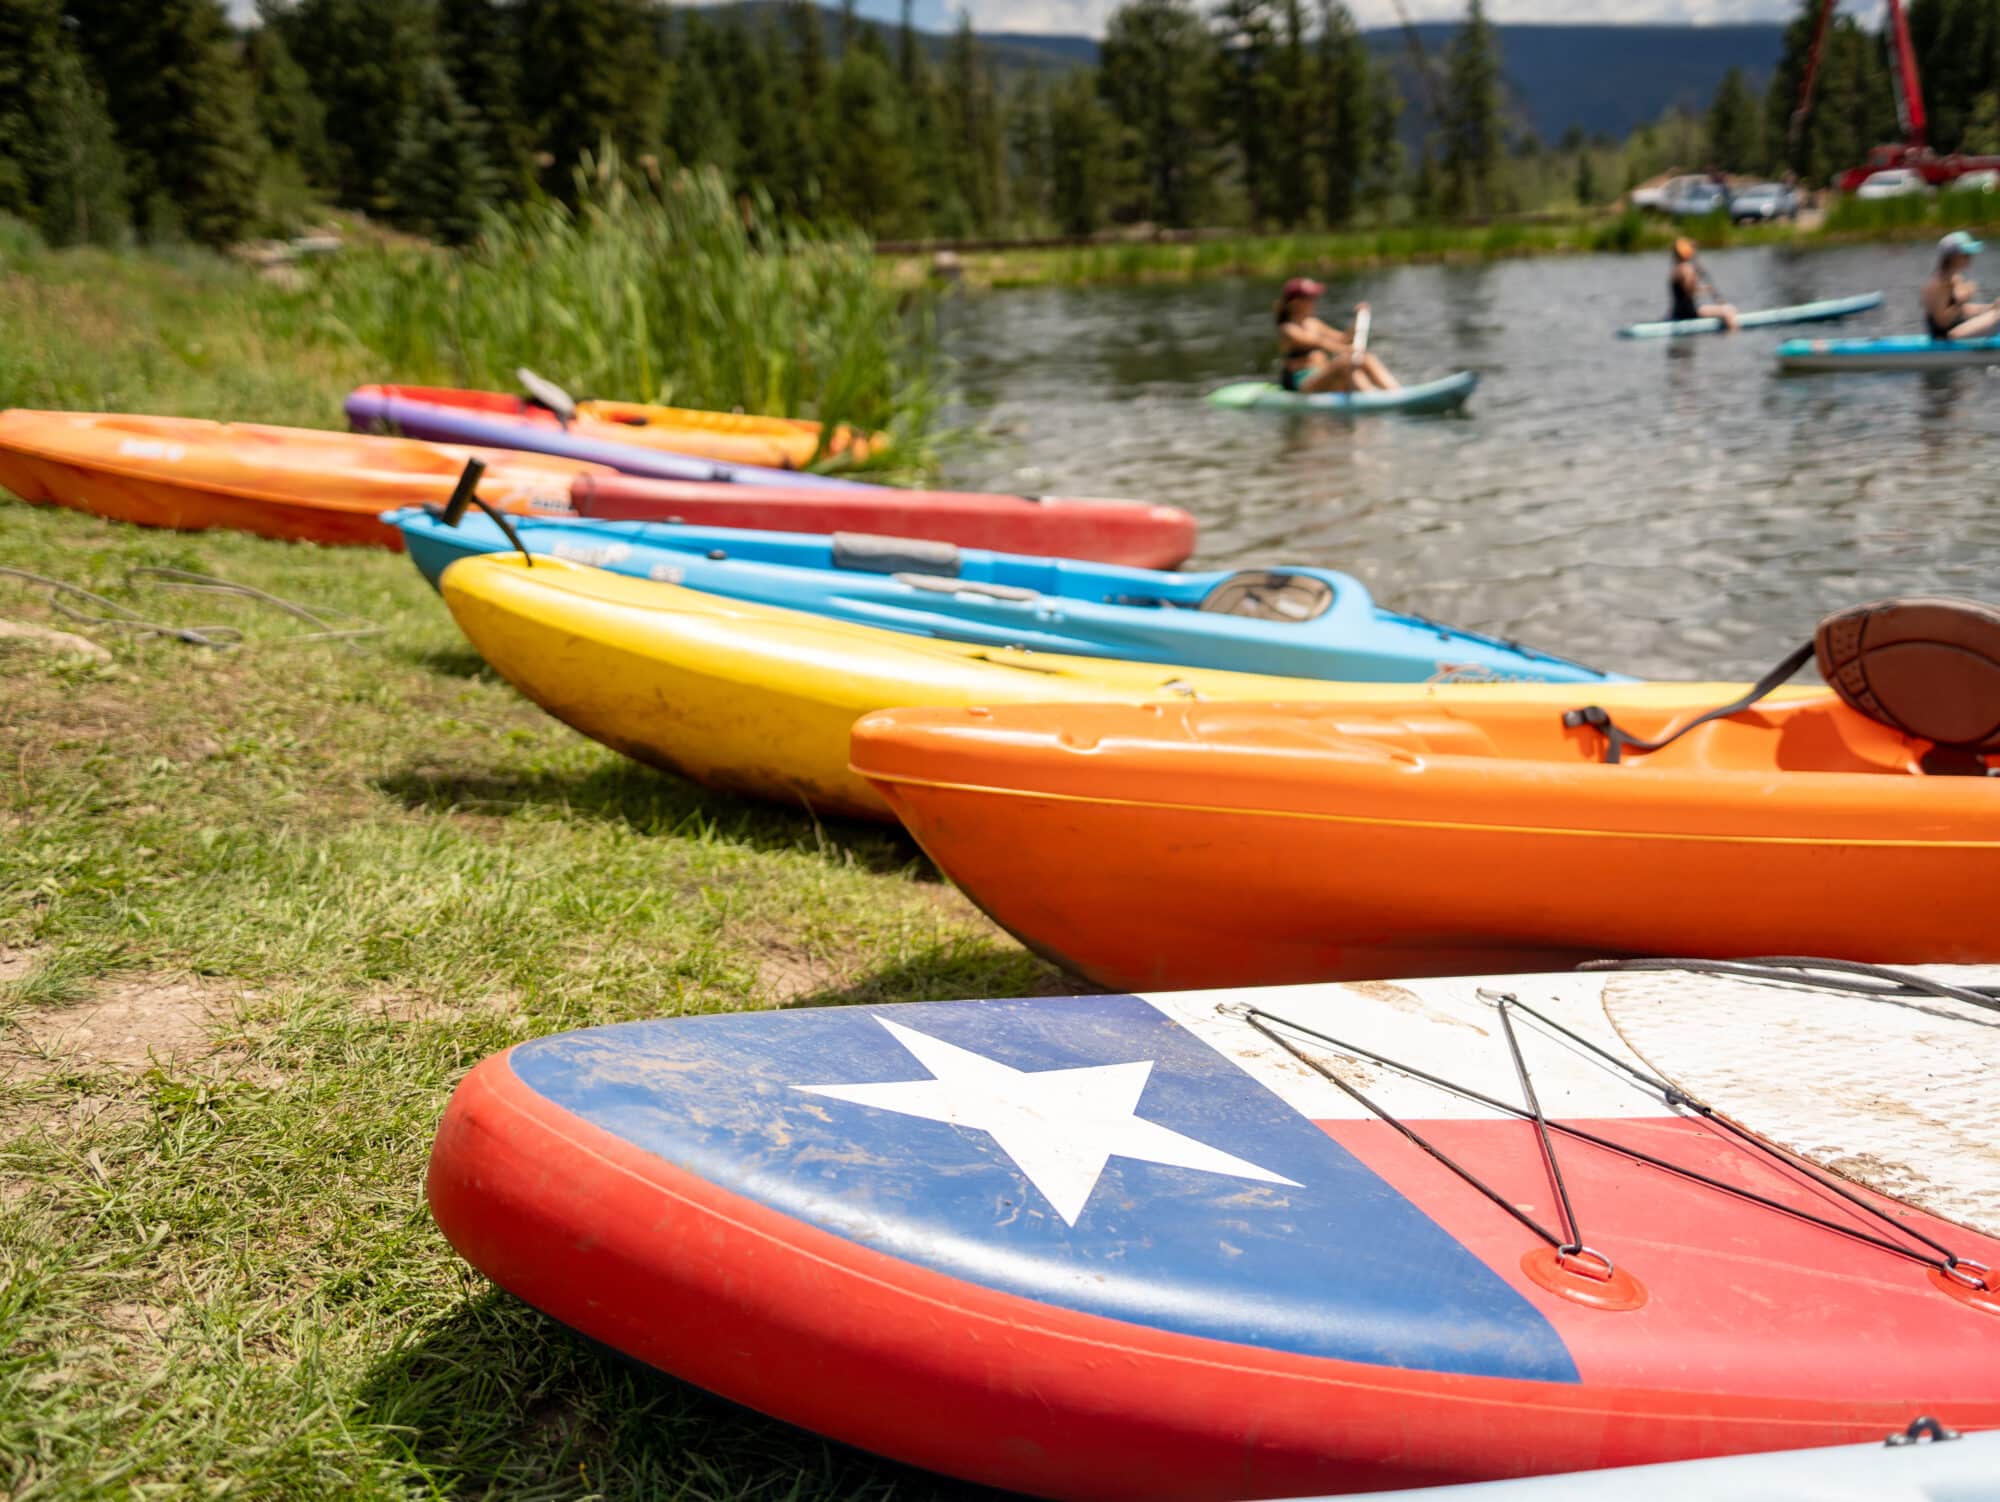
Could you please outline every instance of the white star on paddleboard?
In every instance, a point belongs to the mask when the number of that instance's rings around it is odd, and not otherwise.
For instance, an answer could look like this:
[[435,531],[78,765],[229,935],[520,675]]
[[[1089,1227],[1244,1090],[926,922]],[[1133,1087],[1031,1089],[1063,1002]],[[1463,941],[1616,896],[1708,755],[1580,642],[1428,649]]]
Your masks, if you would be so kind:
[[1033,1071],[1016,1068],[877,1016],[876,1020],[931,1072],[931,1079],[899,1082],[794,1086],[803,1092],[984,1132],[1007,1154],[1068,1225],[1075,1225],[1111,1156],[1186,1168],[1297,1188],[1296,1182],[1135,1114],[1154,1061]]

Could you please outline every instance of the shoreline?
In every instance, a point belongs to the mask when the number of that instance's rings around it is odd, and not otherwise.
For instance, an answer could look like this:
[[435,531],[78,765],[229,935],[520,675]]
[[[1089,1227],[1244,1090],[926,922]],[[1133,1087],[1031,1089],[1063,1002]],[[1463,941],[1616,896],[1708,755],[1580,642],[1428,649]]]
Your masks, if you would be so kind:
[[[1952,228],[2000,228],[2000,200],[1983,194],[1962,221],[1933,216],[1936,204],[1924,203],[1925,217],[1896,221],[1892,212],[1874,216],[1875,205],[1848,205],[1849,213],[1811,217],[1801,224],[1734,226],[1716,220],[1682,223],[1651,215],[1592,216],[1556,221],[1504,221],[1478,226],[1426,225],[1268,235],[1244,234],[1161,241],[1143,240],[952,251],[951,274],[939,274],[932,251],[884,255],[883,275],[905,290],[941,285],[978,293],[1034,288],[1188,283],[1230,277],[1271,277],[1304,272],[1335,274],[1407,265],[1470,265],[1506,260],[1597,254],[1638,254],[1665,251],[1679,234],[1691,234],[1709,251],[1769,245],[1807,250],[1868,243],[1919,243]],[[1847,223],[1857,208],[1875,223]]]

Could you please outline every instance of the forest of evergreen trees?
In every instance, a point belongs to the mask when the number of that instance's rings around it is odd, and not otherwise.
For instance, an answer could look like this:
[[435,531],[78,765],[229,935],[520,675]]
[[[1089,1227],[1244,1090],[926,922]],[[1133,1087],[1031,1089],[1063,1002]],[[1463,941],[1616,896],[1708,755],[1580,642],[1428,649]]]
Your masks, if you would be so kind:
[[[756,10],[703,13],[644,0],[262,0],[259,25],[234,29],[218,0],[0,0],[0,210],[31,221],[51,242],[225,242],[295,224],[330,202],[446,242],[469,239],[488,211],[540,194],[570,194],[578,162],[604,144],[644,171],[712,163],[736,188],[763,190],[781,212],[897,237],[1087,232],[1109,224],[1338,226],[1359,216],[1449,218],[1599,201],[1661,166],[1793,171],[1821,181],[1896,132],[1881,39],[1844,16],[1833,27],[1812,120],[1795,141],[1787,129],[1818,0],[1804,0],[1768,87],[1730,72],[1703,120],[1641,133],[1636,145],[1569,138],[1552,149],[1510,123],[1500,56],[1478,0],[1411,100],[1369,55],[1342,0],[1130,0],[1111,17],[1096,68],[1002,77],[965,22],[936,57],[909,23],[886,28],[798,0]],[[1912,0],[1911,19],[1938,148],[2000,149],[2000,0]]]

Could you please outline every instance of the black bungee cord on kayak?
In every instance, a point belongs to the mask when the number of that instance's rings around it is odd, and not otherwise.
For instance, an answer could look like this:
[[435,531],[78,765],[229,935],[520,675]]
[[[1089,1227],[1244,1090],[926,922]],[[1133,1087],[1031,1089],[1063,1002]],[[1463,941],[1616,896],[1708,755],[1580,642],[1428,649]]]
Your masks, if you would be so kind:
[[1738,698],[1649,740],[1622,729],[1601,705],[1588,705],[1562,713],[1563,728],[1594,730],[1605,738],[1605,764],[1619,764],[1628,749],[1642,754],[1659,751],[1703,724],[1740,713],[1772,693],[1812,658],[1838,698],[1858,714],[1912,738],[1932,743],[1918,765],[1928,775],[2000,776],[2000,768],[1989,768],[1984,758],[2000,751],[2000,610],[1976,601],[1941,597],[1891,598],[1853,607],[1822,618],[1811,641],[1795,649]]
[[535,560],[504,513],[479,496],[476,488],[486,469],[484,462],[476,457],[467,460],[451,495],[443,507],[427,506],[426,510],[445,525],[456,529],[469,506],[476,506],[493,520],[513,547],[521,553],[527,567],[533,567]]
[[[1814,1164],[1769,1144],[1672,1084],[1648,1074],[1508,993],[1480,989],[1479,995],[1496,1003],[1530,1105],[1524,1108],[1264,1009],[1250,1006],[1242,1014],[1250,1026],[1329,1081],[1548,1244],[1562,1263],[1587,1257],[1602,1264],[1605,1279],[1616,1269],[1610,1258],[1582,1244],[1572,1206],[1555,1158],[1550,1132],[1581,1141],[1733,1197],[1935,1269],[1964,1288],[1983,1295],[1996,1289],[1990,1267],[1959,1256],[1941,1241],[1907,1224],[1848,1188]],[[1686,1109],[1753,1152],[1806,1179],[1899,1234],[1922,1244],[1928,1253],[1851,1224],[1844,1224],[1586,1129],[1547,1119],[1541,1112],[1509,1013],[1517,1009],[1609,1065],[1675,1109]],[[1278,1030],[1284,1029],[1509,1116],[1536,1123],[1543,1156],[1562,1207],[1564,1235],[1546,1227],[1408,1123],[1395,1116]],[[1588,968],[1687,969],[1748,979],[1792,980],[1792,967],[1849,968],[1844,962],[1799,959],[1766,963],[1763,971],[1748,968],[1758,962],[1739,961],[1727,970],[1705,961],[1602,962]],[[1952,989],[1910,973],[1869,966],[1855,968],[1908,989],[1896,990],[1825,981],[1827,987],[1870,997],[1952,994]],[[1989,1008],[2000,1004],[1981,990],[1951,997]]]

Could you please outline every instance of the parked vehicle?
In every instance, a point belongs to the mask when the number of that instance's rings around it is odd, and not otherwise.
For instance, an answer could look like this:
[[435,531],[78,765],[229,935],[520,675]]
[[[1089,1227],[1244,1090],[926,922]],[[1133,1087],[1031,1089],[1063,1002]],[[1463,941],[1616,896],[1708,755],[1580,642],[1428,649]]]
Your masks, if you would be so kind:
[[2000,170],[1988,168],[1967,172],[1945,184],[1944,190],[1951,192],[1967,192],[1974,191],[1990,193],[2000,190]]
[[1730,200],[1730,215],[1732,222],[1739,224],[1796,219],[1800,208],[1799,197],[1793,189],[1781,183],[1768,182],[1753,185],[1734,194]]
[[1855,198],[1865,200],[1879,200],[1926,194],[1930,190],[1922,174],[1912,168],[1892,168],[1871,173],[1854,191]]

